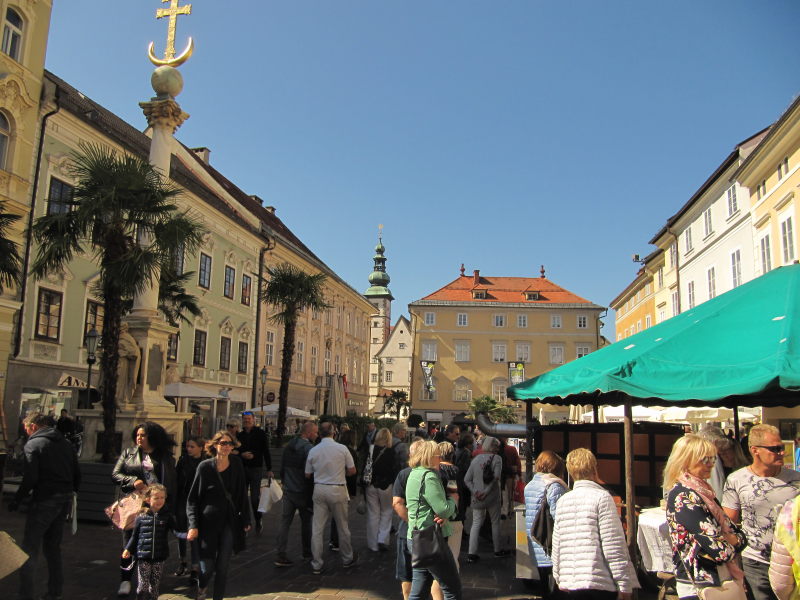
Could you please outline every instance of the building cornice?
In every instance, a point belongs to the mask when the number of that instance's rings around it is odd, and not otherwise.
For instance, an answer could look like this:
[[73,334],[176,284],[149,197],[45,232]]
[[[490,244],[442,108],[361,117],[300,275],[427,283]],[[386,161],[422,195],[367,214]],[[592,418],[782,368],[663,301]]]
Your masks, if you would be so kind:
[[409,311],[412,307],[421,306],[441,306],[462,307],[475,309],[478,308],[520,308],[538,310],[569,309],[597,310],[602,311],[607,308],[593,303],[548,303],[544,304],[526,303],[510,303],[504,302],[482,301],[480,303],[472,302],[437,300],[418,300],[409,304]]

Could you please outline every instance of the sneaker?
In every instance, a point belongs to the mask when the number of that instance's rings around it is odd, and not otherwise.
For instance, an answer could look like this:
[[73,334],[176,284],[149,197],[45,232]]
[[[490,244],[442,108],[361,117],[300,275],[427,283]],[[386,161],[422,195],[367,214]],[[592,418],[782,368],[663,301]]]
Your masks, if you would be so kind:
[[196,596],[196,600],[207,600],[207,588],[198,588]]
[[321,575],[322,573],[322,567],[316,568],[312,567],[312,573],[315,575]]
[[117,595],[121,597],[128,596],[131,591],[131,581],[121,581],[117,594]]
[[358,558],[357,554],[354,551],[352,560],[348,562],[342,564],[343,568],[348,569],[353,567],[356,566]]
[[293,562],[284,555],[279,555],[274,561],[274,565],[277,567],[289,567],[293,565]]
[[256,522],[256,528],[255,526],[256,534],[259,535],[261,534],[263,530],[263,526],[261,521],[260,520]]
[[187,562],[181,562],[178,567],[173,574],[174,574],[174,576],[180,577],[188,574]]
[[494,555],[496,558],[500,558],[509,556],[511,551],[507,550],[501,550],[496,552],[495,551]]
[[472,554],[467,554],[467,562],[470,563],[474,563],[478,561],[479,561],[480,557],[478,555]]
[[339,546],[332,543],[329,543],[329,549],[334,552],[339,552],[340,550]]

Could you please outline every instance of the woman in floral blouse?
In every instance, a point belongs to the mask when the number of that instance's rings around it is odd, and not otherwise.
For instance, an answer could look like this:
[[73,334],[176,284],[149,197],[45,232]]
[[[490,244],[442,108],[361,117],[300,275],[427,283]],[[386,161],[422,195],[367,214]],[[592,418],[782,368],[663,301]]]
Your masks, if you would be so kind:
[[664,488],[668,490],[666,511],[672,543],[678,595],[682,600],[697,599],[700,589],[711,586],[719,586],[723,582],[732,579],[744,588],[743,572],[738,564],[737,554],[747,545],[746,539],[740,528],[726,516],[707,481],[717,460],[717,452],[714,444],[694,434],[688,434],[675,442],[664,472]]

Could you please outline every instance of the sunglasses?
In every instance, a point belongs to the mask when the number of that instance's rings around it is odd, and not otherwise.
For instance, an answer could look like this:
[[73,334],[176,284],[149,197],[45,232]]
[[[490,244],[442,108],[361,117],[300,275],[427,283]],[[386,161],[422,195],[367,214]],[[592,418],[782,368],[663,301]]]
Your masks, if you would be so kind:
[[772,453],[777,454],[781,454],[785,453],[785,447],[782,445],[767,446],[761,445],[756,445],[755,447],[766,449]]
[[217,445],[222,446],[234,446],[234,442],[228,441],[219,441]]
[[700,462],[705,465],[710,467],[711,466],[715,465],[715,464],[717,460],[717,456],[707,456],[700,459]]

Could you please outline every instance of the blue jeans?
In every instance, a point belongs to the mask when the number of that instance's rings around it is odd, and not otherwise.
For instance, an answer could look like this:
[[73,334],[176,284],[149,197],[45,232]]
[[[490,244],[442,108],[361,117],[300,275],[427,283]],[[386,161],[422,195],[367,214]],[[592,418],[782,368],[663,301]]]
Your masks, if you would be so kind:
[[[311,556],[311,538],[312,516],[306,494],[293,492],[284,491],[282,502],[282,507],[281,522],[277,539],[277,551],[279,555],[285,555],[288,543],[289,530],[296,511],[299,513],[301,524],[301,540],[303,557]],[[336,524],[333,521],[332,527]]]
[[62,595],[63,579],[63,572],[60,548],[65,522],[72,503],[72,494],[58,494],[47,499],[32,502],[27,514],[22,549],[30,556],[20,569],[20,600],[32,600],[35,596],[35,574],[39,551],[41,547],[48,565],[48,594],[55,597]]
[[207,587],[212,577],[214,577],[213,600],[223,600],[227,581],[230,560],[233,552],[233,532],[230,526],[225,526],[221,532],[217,544],[217,553],[215,558],[200,558],[200,578],[199,587],[203,589]]
[[[423,600],[429,597],[432,584],[434,579],[438,582],[445,600],[461,600],[462,594],[461,582],[458,570],[451,552],[447,552],[447,556],[440,564],[424,569],[412,568],[412,585],[409,600]],[[408,538],[408,552],[412,556],[412,540]]]
[[748,597],[754,600],[777,600],[776,596],[772,590],[769,579],[769,563],[763,563],[743,556],[742,561],[743,569],[748,586]]

